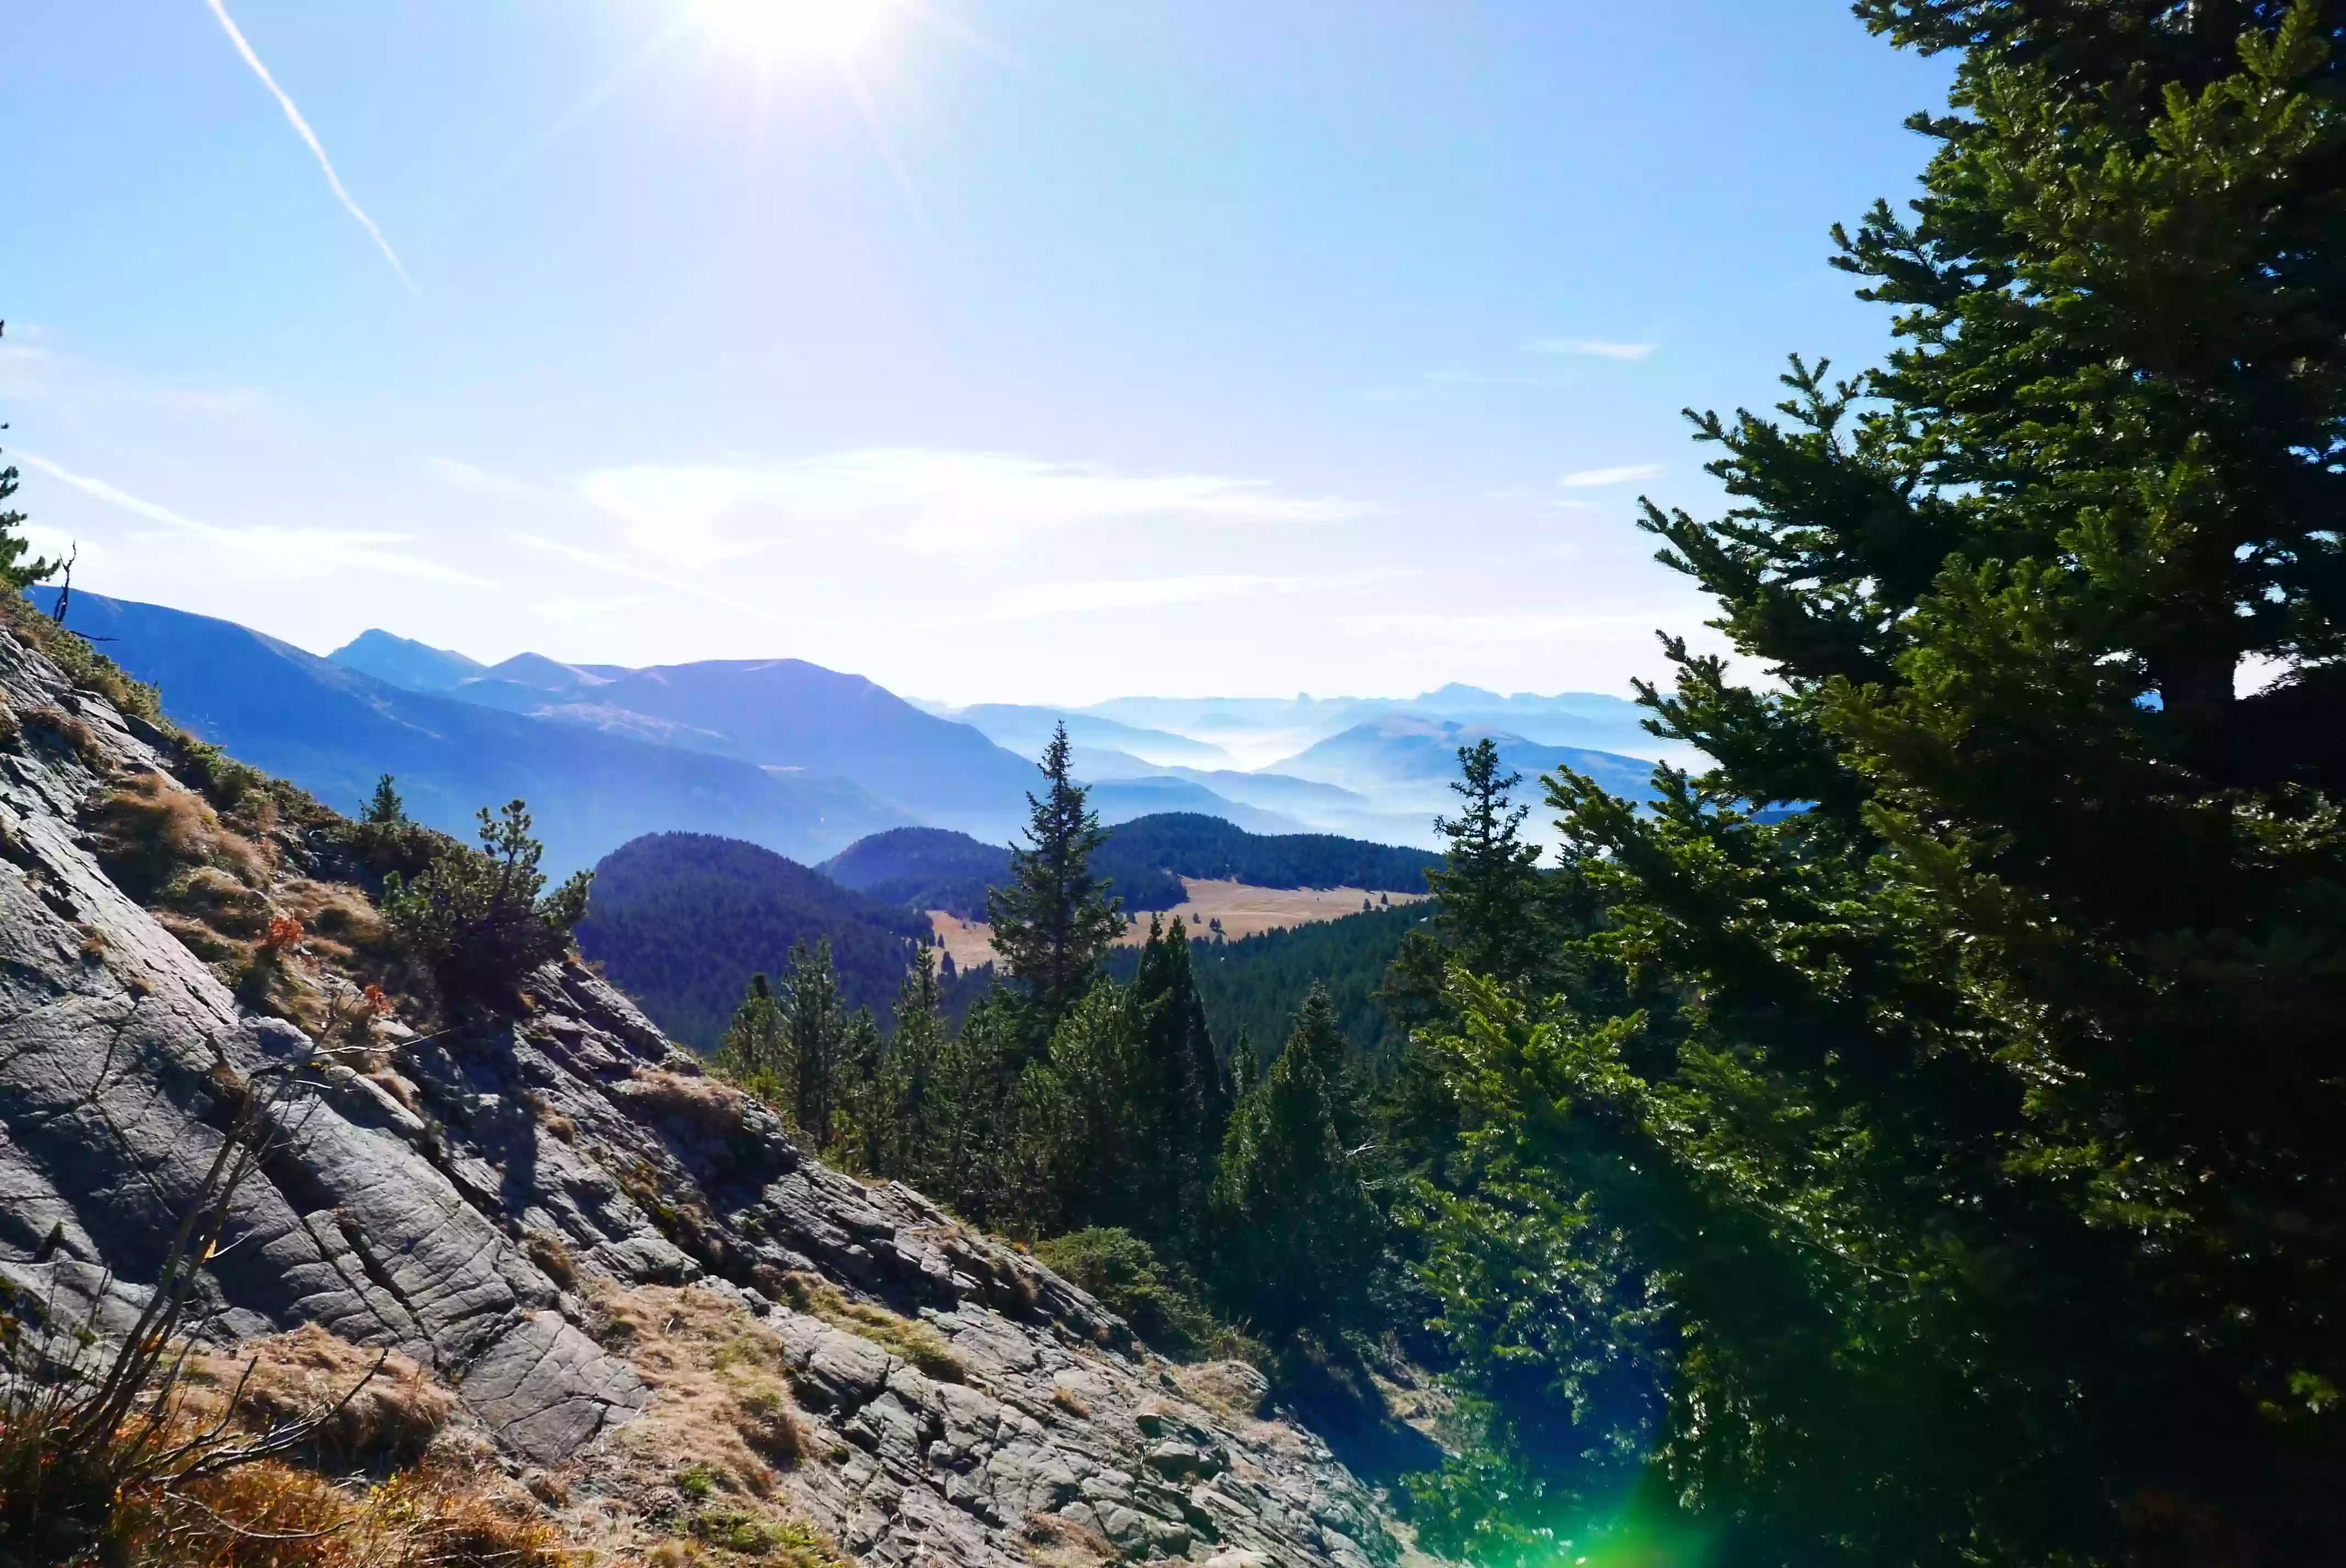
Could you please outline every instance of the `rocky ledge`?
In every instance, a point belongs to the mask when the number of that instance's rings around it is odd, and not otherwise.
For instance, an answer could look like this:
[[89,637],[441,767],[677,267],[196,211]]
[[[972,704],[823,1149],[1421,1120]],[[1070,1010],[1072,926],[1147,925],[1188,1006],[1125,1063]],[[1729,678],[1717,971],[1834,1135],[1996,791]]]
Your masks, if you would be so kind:
[[[311,1067],[273,1112],[274,1154],[238,1193],[229,1231],[200,1280],[202,1332],[225,1345],[316,1324],[354,1344],[393,1348],[455,1391],[464,1417],[505,1470],[566,1518],[595,1514],[618,1543],[653,1541],[711,1493],[786,1505],[838,1551],[877,1562],[1058,1563],[1149,1557],[1368,1568],[1399,1551],[1380,1504],[1308,1430],[1264,1410],[1260,1374],[1237,1363],[1177,1368],[1137,1346],[1118,1319],[1016,1248],[974,1232],[901,1185],[862,1183],[804,1156],[770,1110],[713,1079],[596,974],[567,962],[533,976],[519,1016],[449,1027],[373,1023],[364,1054]],[[127,790],[160,811],[211,820],[176,737],[75,683],[18,636],[0,632],[0,1283],[20,1304],[117,1330],[133,1318],[249,1084],[313,1050],[311,1031],[241,1004],[219,970],[107,873],[101,810]],[[730,1390],[728,1420],[752,1409],[784,1434],[735,1470],[667,1467],[692,1448],[694,1381],[648,1349],[693,1314],[739,1326],[703,1368]],[[336,885],[332,854],[287,826],[256,899],[316,906]],[[743,1357],[770,1359],[783,1410],[760,1407],[731,1371]]]

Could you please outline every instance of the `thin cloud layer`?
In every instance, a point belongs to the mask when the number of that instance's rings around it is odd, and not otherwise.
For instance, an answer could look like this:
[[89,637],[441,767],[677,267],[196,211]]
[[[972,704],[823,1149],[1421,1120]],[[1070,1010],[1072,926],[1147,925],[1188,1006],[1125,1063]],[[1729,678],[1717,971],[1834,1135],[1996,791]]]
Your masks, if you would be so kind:
[[1527,346],[1532,352],[1558,356],[1573,355],[1596,357],[1632,362],[1642,361],[1656,351],[1659,345],[1654,343],[1596,340],[1547,339],[1535,341]]
[[406,551],[417,541],[404,534],[273,526],[226,527],[194,519],[159,504],[131,494],[101,479],[73,471],[19,448],[11,453],[14,460],[92,498],[158,524],[168,530],[246,559],[250,574],[280,578],[310,578],[346,570],[368,571],[466,585],[485,585],[483,580]]
[[1373,508],[1349,500],[1290,494],[1265,482],[1196,473],[1133,474],[1102,467],[1007,454],[916,448],[872,448],[767,464],[641,464],[593,472],[581,482],[580,493],[591,504],[619,522],[630,545],[702,567],[749,555],[785,539],[818,533],[888,537],[919,555],[962,555],[994,553],[1032,536],[1076,528],[1148,523],[1213,528],[1336,523],[1370,514]]
[[1642,463],[1576,471],[1562,475],[1557,484],[1566,488],[1596,488],[1655,478],[1663,472],[1662,465],[1655,463]]

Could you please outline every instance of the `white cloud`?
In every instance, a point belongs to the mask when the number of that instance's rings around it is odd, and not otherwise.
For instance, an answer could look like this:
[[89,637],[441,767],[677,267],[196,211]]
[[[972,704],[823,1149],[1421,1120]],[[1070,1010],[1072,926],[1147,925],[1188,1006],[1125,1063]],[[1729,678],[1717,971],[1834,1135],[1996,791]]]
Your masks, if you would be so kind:
[[886,536],[923,555],[981,555],[999,551],[1032,535],[1081,527],[1152,522],[1202,527],[1328,524],[1369,514],[1373,509],[1350,500],[1288,494],[1261,481],[1188,473],[1129,473],[1093,464],[1056,462],[1010,454],[916,448],[868,448],[772,463],[639,464],[590,473],[579,484],[586,500],[620,522],[633,547],[694,565],[711,565],[757,552],[785,538],[823,533]]
[[1558,482],[1559,485],[1568,488],[1586,488],[1607,486],[1653,478],[1664,472],[1661,464],[1643,463],[1576,471],[1563,475]]
[[1530,351],[1555,356],[1576,355],[1596,357],[1631,362],[1642,361],[1656,351],[1659,345],[1654,343],[1589,340],[1546,339],[1535,341],[1526,345]]
[[277,83],[219,0],[208,0],[208,5],[241,57],[276,100],[284,115],[315,158],[338,201],[367,232],[410,292],[421,292],[374,220],[358,204],[343,184],[320,140],[289,95]]
[[1035,585],[997,596],[989,606],[985,617],[991,620],[1024,620],[1053,615],[1156,606],[1282,589],[1300,585],[1296,580],[1239,575],[1185,576],[1139,580],[1082,582]]
[[101,479],[74,472],[46,459],[19,450],[12,454],[16,461],[83,494],[219,550],[244,557],[252,575],[280,578],[309,578],[342,571],[366,571],[470,585],[484,585],[483,580],[402,550],[414,540],[403,534],[264,525],[233,528],[201,522],[160,504],[131,494]]

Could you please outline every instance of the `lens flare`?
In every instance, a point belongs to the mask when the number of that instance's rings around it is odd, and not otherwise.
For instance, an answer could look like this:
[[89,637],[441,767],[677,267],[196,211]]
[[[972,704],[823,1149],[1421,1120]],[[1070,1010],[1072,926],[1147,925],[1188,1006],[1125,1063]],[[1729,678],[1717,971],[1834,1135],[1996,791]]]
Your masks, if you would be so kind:
[[760,66],[772,66],[811,63],[851,64],[874,51],[890,31],[897,10],[895,0],[698,0],[692,10],[696,20],[720,46],[739,51]]

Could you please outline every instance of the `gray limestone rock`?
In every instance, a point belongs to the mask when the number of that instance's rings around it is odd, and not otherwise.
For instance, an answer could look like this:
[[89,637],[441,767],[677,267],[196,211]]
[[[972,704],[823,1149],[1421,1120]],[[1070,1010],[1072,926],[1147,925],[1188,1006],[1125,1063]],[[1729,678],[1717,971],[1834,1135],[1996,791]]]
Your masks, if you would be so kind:
[[[423,1036],[387,1023],[373,1036],[389,1065],[312,1067],[276,1113],[276,1151],[238,1196],[225,1244],[200,1281],[203,1329],[224,1341],[316,1322],[355,1342],[395,1348],[439,1375],[515,1462],[584,1469],[652,1396],[623,1355],[595,1341],[584,1289],[698,1282],[748,1307],[780,1340],[811,1454],[782,1481],[799,1505],[850,1550],[875,1563],[1029,1563],[1031,1546],[1058,1527],[1128,1557],[1184,1556],[1226,1568],[1320,1563],[1369,1568],[1396,1560],[1381,1503],[1306,1433],[1194,1401],[1113,1314],[1015,1248],[965,1228],[926,1198],[892,1183],[864,1184],[803,1156],[773,1113],[715,1081],[597,975],[566,962],[530,977],[523,1014]],[[96,802],[128,781],[178,791],[163,736],[70,685],[47,660],[0,630],[0,705],[71,714],[87,740],[66,745],[28,725],[0,750],[0,1288],[121,1332],[145,1298],[177,1218],[199,1190],[240,1085],[305,1057],[311,1044],[294,1025],[250,1012],[200,958],[107,878],[84,827]],[[915,1321],[950,1350],[953,1367],[913,1368],[888,1344],[790,1306],[791,1278],[813,1275],[839,1299]],[[1252,1371],[1231,1369],[1219,1386],[1260,1389]]]

